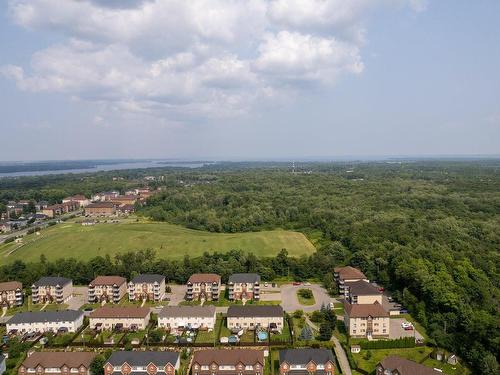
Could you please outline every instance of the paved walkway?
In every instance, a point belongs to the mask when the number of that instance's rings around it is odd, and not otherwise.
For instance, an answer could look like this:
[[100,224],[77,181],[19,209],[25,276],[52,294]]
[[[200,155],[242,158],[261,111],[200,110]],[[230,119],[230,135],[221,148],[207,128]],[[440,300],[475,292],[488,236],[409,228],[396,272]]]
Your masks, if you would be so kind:
[[[331,340],[334,344],[334,350],[343,374],[346,375],[352,375],[347,356],[339,340],[333,335],[332,336]],[[306,315],[305,320],[308,325],[315,330],[319,330],[318,326],[311,321]]]

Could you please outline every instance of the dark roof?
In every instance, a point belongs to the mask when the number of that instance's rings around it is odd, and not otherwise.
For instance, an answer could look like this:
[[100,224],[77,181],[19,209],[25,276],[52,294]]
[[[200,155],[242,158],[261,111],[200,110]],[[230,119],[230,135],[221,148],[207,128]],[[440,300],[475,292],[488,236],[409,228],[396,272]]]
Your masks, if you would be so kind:
[[235,273],[237,274],[232,274],[229,278],[229,283],[255,283],[260,282],[260,275],[259,275],[255,273]]
[[360,270],[350,266],[345,266],[347,267],[338,267],[334,268],[334,272],[338,273],[341,280],[342,279],[366,279],[366,277]]
[[3,354],[0,354],[0,363],[2,363],[6,358]]
[[132,366],[147,366],[150,362],[158,366],[158,367],[162,367],[169,363],[175,367],[179,357],[179,352],[167,351],[118,351],[113,353],[107,362],[114,366],[119,366],[125,363],[125,362]]
[[350,318],[366,317],[370,316],[375,317],[388,317],[389,313],[382,307],[382,305],[377,301],[372,304],[353,304],[345,303],[345,311]]
[[255,365],[257,362],[264,366],[264,353],[262,350],[244,349],[208,349],[206,350],[201,350],[194,353],[193,363],[197,363],[200,365],[208,365],[214,362],[218,365],[235,365],[242,362],[245,365]]
[[84,208],[86,209],[90,209],[94,208],[98,209],[103,208],[114,208],[115,206],[115,204],[111,202],[98,202],[94,203],[91,203]]
[[18,313],[11,318],[7,323],[8,324],[30,323],[53,322],[57,322],[74,321],[83,316],[83,312],[76,310],[62,310],[60,311],[46,311],[26,312],[22,312]]
[[388,356],[380,362],[384,370],[388,370],[392,371],[396,370],[402,375],[435,375],[441,373],[430,368],[423,365],[410,360],[405,359],[398,356]]
[[317,364],[323,364],[329,361],[334,362],[334,358],[333,354],[331,350],[324,349],[303,348],[299,349],[292,349],[280,350],[279,357],[280,363],[286,362],[290,364],[305,365],[311,361],[315,362]]
[[221,279],[220,275],[209,273],[198,273],[191,275],[188,281],[188,283],[219,283]]
[[146,307],[114,307],[104,306],[97,309],[90,313],[89,318],[114,318],[118,319],[123,318],[144,318],[150,313],[150,309]]
[[0,292],[5,291],[9,291],[18,289],[22,289],[22,285],[20,282],[16,281],[10,281],[8,282],[4,282],[0,283]]
[[77,368],[83,365],[88,369],[97,353],[85,352],[34,352],[25,359],[22,365],[27,368],[36,368],[39,364],[44,368],[60,368],[65,365],[71,368]]
[[157,282],[160,284],[164,279],[165,281],[165,276],[157,274],[141,274],[137,276],[131,281],[131,282],[135,284],[142,283],[152,283]]
[[215,306],[211,305],[207,305],[205,306],[166,306],[159,312],[158,316],[159,318],[164,317],[211,317],[215,316],[216,310]]
[[371,283],[361,280],[357,280],[359,281],[350,282],[346,282],[345,285],[349,287],[349,292],[354,295],[379,295],[381,294],[378,288],[371,284]]
[[247,305],[243,306],[239,305],[230,305],[227,312],[227,317],[270,317],[268,316],[277,317],[283,317],[283,308],[279,305]]
[[45,286],[58,286],[56,285],[64,286],[70,283],[72,283],[72,280],[68,278],[62,277],[42,277],[32,285],[36,286],[34,287]]
[[126,283],[126,279],[122,277],[118,276],[97,276],[89,285],[97,286],[98,285],[112,285],[116,284],[116,285],[120,286],[124,283]]

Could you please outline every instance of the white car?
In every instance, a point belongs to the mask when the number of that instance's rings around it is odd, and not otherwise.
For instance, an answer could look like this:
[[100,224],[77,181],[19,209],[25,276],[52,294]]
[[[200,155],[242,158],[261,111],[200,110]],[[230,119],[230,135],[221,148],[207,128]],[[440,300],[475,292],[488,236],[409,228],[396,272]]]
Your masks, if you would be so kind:
[[402,322],[401,325],[402,328],[406,329],[412,327],[412,324],[408,322]]

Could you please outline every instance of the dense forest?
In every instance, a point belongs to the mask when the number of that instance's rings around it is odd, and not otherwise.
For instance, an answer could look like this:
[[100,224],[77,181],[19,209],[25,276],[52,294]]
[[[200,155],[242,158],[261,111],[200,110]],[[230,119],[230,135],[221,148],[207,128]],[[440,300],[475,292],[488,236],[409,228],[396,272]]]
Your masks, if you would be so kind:
[[381,163],[314,163],[298,165],[294,174],[289,165],[277,163],[222,163],[195,170],[177,169],[131,172],[125,180],[111,181],[108,174],[91,177],[74,176],[56,180],[46,176],[44,186],[33,186],[36,180],[20,179],[4,184],[0,179],[0,199],[16,194],[52,192],[54,197],[63,193],[74,193],[113,187],[123,190],[130,182],[130,178],[140,179],[141,173],[166,176],[162,181],[153,183],[153,187],[162,187],[162,192],[150,198],[147,205],[141,208],[139,214],[201,230],[220,232],[256,231],[273,228],[287,228],[302,231],[311,239],[318,249],[316,253],[299,259],[289,258],[284,250],[276,258],[260,259],[236,251],[229,254],[207,254],[203,257],[179,262],[148,258],[143,253],[129,254],[126,263],[120,256],[108,263],[103,257],[82,265],[70,259],[49,264],[42,259],[43,265],[18,263],[0,268],[0,278],[24,277],[26,282],[48,269],[57,273],[79,275],[81,281],[88,282],[96,270],[124,274],[152,270],[166,274],[173,281],[184,282],[192,271],[213,271],[226,276],[231,272],[253,270],[260,272],[264,278],[287,276],[303,279],[315,277],[323,280],[331,288],[333,266],[348,264],[361,268],[368,276],[394,291],[395,295],[425,327],[436,344],[458,353],[479,373],[494,373],[500,353],[499,277],[500,221],[500,160],[454,161],[396,161]]

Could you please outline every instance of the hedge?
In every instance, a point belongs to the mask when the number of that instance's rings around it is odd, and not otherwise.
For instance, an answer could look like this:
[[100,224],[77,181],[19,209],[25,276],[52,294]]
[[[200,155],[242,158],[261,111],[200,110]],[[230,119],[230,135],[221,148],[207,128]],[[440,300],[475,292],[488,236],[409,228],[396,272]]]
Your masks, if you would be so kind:
[[415,348],[415,341],[414,337],[406,337],[392,340],[365,341],[361,342],[360,345],[362,349],[381,349],[404,348]]

